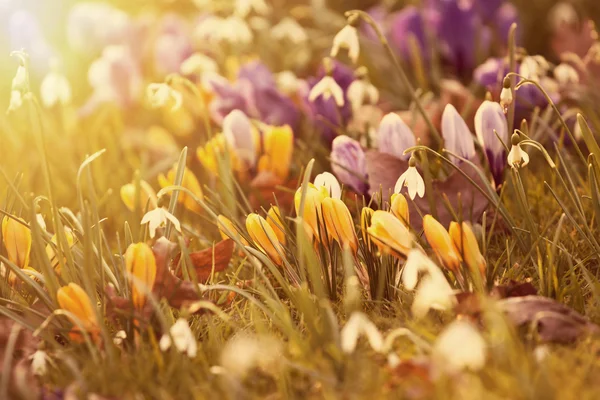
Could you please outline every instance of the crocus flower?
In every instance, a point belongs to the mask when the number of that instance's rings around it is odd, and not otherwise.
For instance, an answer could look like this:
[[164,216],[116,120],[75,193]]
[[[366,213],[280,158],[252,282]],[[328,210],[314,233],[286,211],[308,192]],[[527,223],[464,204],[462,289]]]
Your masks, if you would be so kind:
[[322,201],[329,196],[324,187],[320,187],[318,188],[312,184],[309,184],[305,196],[304,209],[300,210],[301,197],[303,188],[302,185],[296,192],[294,198],[295,211],[298,216],[302,215],[305,230],[310,239],[315,238],[320,241],[320,236],[319,227],[323,224],[322,209]]
[[390,210],[393,214],[407,225],[409,225],[410,220],[409,219],[410,214],[409,211],[408,203],[406,199],[402,194],[398,193],[393,193],[390,199]]
[[[429,17],[429,21],[425,21],[421,12],[416,6],[406,6],[392,16],[390,23],[390,40],[394,47],[398,49],[402,57],[407,60],[414,56],[407,37],[411,34],[415,39],[420,51],[420,56],[426,59],[430,56],[426,50],[426,29],[427,22],[433,22],[438,17],[437,12],[430,10],[423,10],[423,14]],[[434,24],[430,24],[432,29]]]
[[156,108],[166,107],[169,106],[171,110],[175,110],[181,107],[183,99],[182,94],[165,83],[152,83],[147,86],[146,95],[150,103],[151,107]]
[[28,267],[32,243],[31,231],[26,225],[25,221],[19,217],[18,220],[5,216],[2,221],[2,240],[7,253],[7,257],[12,263],[21,268]]
[[355,254],[358,250],[358,240],[356,234],[352,217],[348,208],[342,200],[335,198],[328,197],[322,200],[322,210],[324,222],[327,233],[337,241],[342,248],[350,248]]
[[222,124],[224,118],[232,111],[236,109],[242,111],[248,115],[249,107],[247,97],[243,94],[251,90],[251,83],[246,80],[241,80],[232,84],[225,80],[212,79],[208,83],[215,96],[209,106],[211,117],[217,124]]
[[260,139],[258,133],[251,123],[249,118],[241,110],[234,110],[227,115],[223,121],[223,134],[228,144],[235,152],[238,157],[245,162],[248,166],[252,167],[256,164],[257,158],[257,148],[260,144]]
[[414,134],[398,114],[392,112],[385,115],[381,121],[377,133],[377,138],[378,148],[380,152],[392,155],[398,158],[406,160],[410,157],[410,154],[404,154],[405,150],[416,145],[416,140]]
[[416,168],[416,162],[413,156],[409,160],[409,166],[407,170],[399,177],[395,185],[394,193],[400,193],[404,187],[407,187],[409,196],[413,201],[417,194],[420,198],[424,196],[425,188],[424,180],[423,179]]
[[370,237],[368,233],[368,228],[371,223],[371,219],[374,213],[373,209],[369,207],[363,207],[361,211],[360,218],[360,230],[362,234],[362,238],[368,250],[371,251],[374,247]]
[[432,216],[428,214],[423,217],[423,229],[428,242],[441,262],[443,266],[456,273],[460,267],[461,258],[449,234],[443,226]]
[[274,230],[264,218],[257,214],[251,212],[246,219],[246,228],[250,237],[256,246],[272,260],[276,265],[283,265],[283,249]]
[[341,30],[337,33],[333,40],[333,45],[330,54],[331,57],[336,57],[340,49],[344,48],[348,50],[348,55],[351,61],[356,64],[358,60],[360,49],[359,39],[358,34],[357,28],[352,24],[348,24]]
[[140,225],[148,224],[149,236],[153,239],[156,235],[156,229],[166,225],[167,221],[171,222],[177,231],[181,232],[181,228],[179,220],[165,209],[164,207],[158,207],[146,213],[143,217],[141,221]]
[[300,117],[297,107],[291,99],[280,92],[275,85],[269,86],[252,87],[250,91],[250,96],[248,99],[249,106],[256,111],[256,118],[269,125],[287,125],[293,128],[297,127]]
[[[187,189],[200,199],[203,199],[203,193],[199,182],[197,178],[191,170],[185,167],[181,184],[181,186]],[[196,212],[200,212],[201,208],[197,201],[187,193],[181,192],[178,196],[178,202],[182,204],[188,209]],[[173,166],[168,172],[166,176],[161,173],[158,177],[159,184],[164,188],[175,184],[176,166]]]
[[[447,104],[442,115],[442,137],[443,135],[445,149],[450,151],[458,156],[468,159],[473,158],[476,154],[472,135],[467,125],[454,106],[450,104]],[[459,161],[455,156],[449,156],[456,163]]]
[[[46,254],[50,262],[57,274],[61,274],[61,265],[59,260],[56,254],[55,249],[58,245],[58,238],[57,234],[54,234],[49,242],[46,246]],[[71,229],[65,226],[64,229],[64,233],[68,248],[63,249],[63,253],[69,251],[75,242],[75,238]],[[63,257],[63,264],[66,263],[66,257]]]
[[521,168],[526,166],[529,162],[529,157],[528,153],[521,148],[520,139],[517,134],[513,134],[511,138],[511,149],[507,157],[508,164],[513,168]]
[[371,239],[378,247],[382,253],[391,254],[398,257],[405,256],[411,248],[414,241],[414,237],[403,222],[387,211],[376,210],[371,217],[371,224],[367,230]]
[[80,325],[94,338],[99,334],[99,327],[93,302],[88,295],[80,286],[75,283],[70,283],[57,290],[57,300],[60,308],[68,312],[75,317],[68,316],[72,321],[74,325],[70,334],[71,338],[75,340],[81,340],[80,331]]
[[461,254],[463,259],[471,271],[479,271],[483,274],[486,267],[486,263],[485,259],[481,253],[479,247],[477,240],[470,226],[465,221],[460,224],[454,221],[450,223],[449,234],[453,242],[454,246]]
[[222,239],[224,240],[229,238],[233,240],[239,240],[243,245],[247,246],[248,242],[240,235],[238,230],[231,220],[223,215],[219,215],[217,218],[217,226],[219,230]]
[[280,126],[278,127],[268,127],[264,133],[263,140],[264,146],[264,150],[263,154],[259,160],[258,167],[259,172],[266,171],[270,171],[276,176],[283,180],[287,179],[292,159],[293,151],[293,132],[289,126]]
[[131,211],[135,211],[136,206],[135,202],[136,196],[139,202],[139,207],[141,210],[145,210],[147,205],[150,210],[157,207],[157,198],[154,189],[145,180],[140,180],[139,185],[140,191],[136,193],[136,183],[134,182],[123,185],[120,190],[120,195],[121,199],[127,208]]
[[224,162],[226,154],[229,154],[231,164],[236,168],[235,152],[228,148],[228,144],[223,133],[214,135],[204,146],[198,146],[196,154],[198,159],[205,169],[215,175],[220,174],[220,163]]
[[495,182],[499,183],[504,167],[505,146],[508,142],[508,126],[502,106],[498,103],[489,101],[484,101],[475,114],[475,131],[479,142],[485,151]]
[[183,318],[179,318],[171,327],[168,333],[163,334],[159,342],[159,346],[162,351],[166,351],[171,347],[172,343],[178,352],[186,354],[190,358],[195,358],[197,354],[197,343],[194,335],[189,326],[188,322]]
[[323,173],[319,174],[315,177],[314,182],[315,187],[324,187],[332,198],[341,199],[341,188],[340,184],[334,175],[328,172]]
[[125,260],[126,270],[129,276],[128,277],[131,282],[132,301],[135,308],[139,310],[143,308],[146,302],[147,293],[151,291],[155,281],[157,272],[156,261],[152,249],[145,243],[141,242],[139,243],[132,243],[127,249],[125,255]]
[[465,369],[480,370],[485,366],[487,346],[482,336],[473,324],[463,319],[464,320],[456,320],[443,330],[435,342],[432,353],[432,359],[435,365],[441,370],[449,374],[454,374]]
[[171,13],[165,15],[162,19],[159,33],[154,42],[154,63],[157,73],[161,76],[165,76],[171,73],[175,73],[179,72],[183,62],[192,54],[192,46],[190,34],[187,30],[185,21],[180,17],[175,14]]
[[286,242],[286,234],[284,230],[284,223],[278,206],[271,206],[267,213],[267,219],[266,217],[267,222],[271,227],[275,233],[279,241],[284,246]]
[[366,163],[365,154],[362,148],[358,142],[346,136],[342,135],[335,138],[332,143],[331,159],[332,169],[334,173],[342,183],[350,187],[360,194],[365,194],[368,188],[366,169]]

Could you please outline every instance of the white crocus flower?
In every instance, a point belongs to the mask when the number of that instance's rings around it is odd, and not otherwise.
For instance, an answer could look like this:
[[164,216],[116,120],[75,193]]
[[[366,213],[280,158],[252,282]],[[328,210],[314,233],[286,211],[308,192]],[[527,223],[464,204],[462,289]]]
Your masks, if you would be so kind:
[[341,199],[341,192],[342,192],[340,184],[336,177],[332,174],[328,172],[323,173],[319,174],[315,177],[314,181],[314,185],[318,187],[322,186],[325,187],[332,198]]
[[326,75],[310,90],[309,97],[309,101],[314,102],[318,97],[322,96],[324,100],[328,100],[332,96],[334,100],[338,107],[343,107],[345,102],[343,90],[331,76]]
[[376,104],[379,100],[379,91],[373,84],[366,79],[355,79],[349,86],[347,90],[347,96],[352,108],[355,115],[364,104]]
[[277,24],[271,28],[271,35],[274,39],[279,40],[287,40],[295,44],[299,44],[304,43],[308,40],[308,36],[305,30],[295,19],[288,17],[284,18]]
[[40,97],[45,107],[50,108],[57,104],[66,105],[70,103],[72,98],[72,92],[70,84],[67,78],[58,71],[58,67],[56,64],[52,66],[51,70],[44,78],[40,87]]
[[169,85],[165,83],[152,83],[148,85],[146,92],[146,96],[150,102],[151,107],[158,108],[170,105],[171,110],[175,110],[181,107],[183,101],[181,93],[175,90]]
[[182,74],[187,75],[200,75],[207,72],[214,73],[218,72],[218,64],[210,57],[200,53],[195,53],[182,62],[180,69]]
[[169,212],[163,207],[158,207],[146,213],[143,217],[141,221],[141,225],[148,224],[148,228],[150,237],[154,238],[156,234],[156,229],[166,225],[167,221],[171,221],[171,222],[177,231],[181,232],[181,228],[179,220],[173,215]]
[[360,312],[354,312],[349,319],[346,324],[342,329],[340,334],[342,350],[346,353],[350,353],[354,352],[359,337],[364,335],[367,339],[372,349],[378,352],[382,352],[384,348],[384,341],[383,336],[372,321],[364,314]]
[[487,345],[483,337],[475,326],[465,320],[457,320],[449,325],[438,337],[434,345],[431,356],[436,367],[447,373],[455,373],[465,369],[468,369],[476,371],[481,369],[485,366]]
[[268,4],[263,0],[236,0],[235,5],[235,11],[237,15],[243,18],[247,17],[252,11],[256,12],[257,14],[264,15],[268,15],[271,10]]
[[424,180],[423,179],[416,168],[416,162],[412,156],[409,160],[409,166],[407,170],[399,177],[397,181],[394,189],[394,193],[400,193],[405,185],[408,189],[409,196],[413,201],[417,194],[421,198],[424,196],[425,188]]
[[348,55],[352,62],[356,64],[358,60],[360,49],[358,33],[357,28],[351,25],[347,25],[337,33],[333,40],[333,44],[330,55],[332,57],[336,57],[340,49],[344,48],[348,50]]
[[579,76],[575,68],[570,65],[565,63],[561,63],[561,64],[554,68],[554,77],[560,84],[564,85],[575,84],[579,83]]
[[197,354],[197,344],[196,339],[188,324],[187,320],[180,318],[171,326],[169,333],[163,334],[158,345],[163,352],[168,350],[171,346],[173,344],[178,351],[182,353],[186,353],[188,357],[195,358]]
[[39,376],[44,376],[47,372],[47,366],[49,359],[47,353],[42,350],[37,350],[34,354],[30,356],[31,364],[32,371],[34,375]]

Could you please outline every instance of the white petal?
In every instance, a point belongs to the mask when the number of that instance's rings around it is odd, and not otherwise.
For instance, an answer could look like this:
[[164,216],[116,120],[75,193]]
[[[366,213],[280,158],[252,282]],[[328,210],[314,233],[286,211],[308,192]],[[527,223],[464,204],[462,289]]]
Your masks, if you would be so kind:
[[318,187],[322,186],[326,188],[330,194],[331,198],[341,199],[341,187],[339,182],[336,177],[332,174],[328,172],[323,173],[319,174],[315,177],[314,181],[314,185]]
[[409,170],[407,170],[399,177],[395,185],[394,192],[395,193],[401,193],[402,189],[404,188],[408,173]]
[[465,320],[457,320],[448,326],[439,336],[434,346],[432,353],[432,357],[435,364],[440,368],[450,373],[456,372],[466,368],[474,370],[478,370],[484,367],[486,355],[486,343],[476,327]]
[[172,223],[177,231],[181,232],[181,230],[180,221],[172,214],[166,210],[164,210],[164,214],[166,218],[167,219],[172,222]]

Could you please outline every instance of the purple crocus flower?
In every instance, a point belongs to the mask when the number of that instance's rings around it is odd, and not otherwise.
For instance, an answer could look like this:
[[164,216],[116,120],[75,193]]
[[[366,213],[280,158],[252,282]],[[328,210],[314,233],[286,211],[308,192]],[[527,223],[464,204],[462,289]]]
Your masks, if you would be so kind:
[[216,95],[210,104],[209,109],[212,119],[218,124],[222,124],[225,117],[233,110],[240,110],[249,116],[249,107],[246,94],[252,90],[250,82],[242,80],[232,84],[225,80],[211,80],[210,85]]
[[426,32],[425,27],[426,22],[434,23],[437,22],[438,14],[436,11],[431,9],[423,10],[423,12],[430,16],[430,21],[425,21],[421,12],[416,6],[408,6],[396,13],[391,17],[390,26],[390,41],[398,50],[401,56],[405,59],[410,59],[412,51],[411,52],[410,43],[407,39],[408,35],[412,35],[416,40],[423,58],[428,60],[428,54],[426,50]]
[[270,125],[289,125],[294,130],[297,126],[300,117],[299,112],[295,104],[290,98],[285,96],[274,86],[268,86],[262,87],[253,87],[251,101],[252,108],[257,112],[257,118]]
[[251,61],[242,66],[239,70],[237,75],[237,79],[243,79],[247,80],[252,83],[253,87],[275,87],[276,85],[275,77],[269,68],[263,63],[259,61]]
[[[473,158],[476,154],[472,135],[467,125],[456,109],[452,104],[447,104],[442,115],[442,133],[445,148],[458,156],[468,159]],[[456,163],[461,161],[452,155],[448,157]]]
[[23,49],[29,54],[30,60],[30,67],[32,71],[40,75],[48,71],[50,65],[50,61],[54,56],[54,51],[50,46],[46,40],[36,17],[30,12],[23,10],[18,10],[11,15],[8,24],[9,33],[11,48],[15,50]]
[[500,183],[502,178],[502,174],[506,165],[506,155],[505,146],[509,146],[509,137],[507,120],[502,108],[499,103],[490,101],[484,101],[477,111],[474,118],[476,135],[480,144],[484,150],[495,182]]
[[[495,28],[498,39],[504,44],[508,44],[508,37],[510,29],[513,23],[518,23],[518,10],[513,4],[509,3],[504,3],[497,11],[492,22],[492,23]],[[516,36],[519,37],[519,29],[517,28]]]
[[365,194],[368,189],[365,154],[360,144],[356,141],[345,135],[340,135],[335,138],[332,143],[331,162],[332,160],[332,170],[337,177],[343,184],[348,186],[360,194]]
[[180,71],[181,65],[193,52],[190,34],[187,30],[185,22],[180,17],[175,14],[168,14],[163,17],[161,31],[154,44],[154,55],[156,70],[159,75],[164,76],[170,73],[176,73]]
[[473,0],[473,7],[477,13],[481,16],[481,18],[485,21],[491,20],[495,16],[497,11],[503,4],[505,0]]
[[401,159],[406,160],[410,157],[410,154],[403,154],[406,149],[416,145],[415,137],[412,131],[400,117],[397,113],[389,113],[382,118],[377,133],[377,138],[378,148],[380,152],[389,154]]

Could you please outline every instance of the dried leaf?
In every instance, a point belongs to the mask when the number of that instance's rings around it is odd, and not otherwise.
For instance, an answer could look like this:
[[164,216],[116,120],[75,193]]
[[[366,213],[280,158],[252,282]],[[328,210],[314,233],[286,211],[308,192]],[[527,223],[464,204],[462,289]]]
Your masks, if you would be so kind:
[[[200,251],[188,253],[193,265],[199,282],[204,283],[208,280],[212,272],[221,272],[227,268],[232,257],[234,246],[234,242],[230,239],[225,239],[211,247]],[[172,266],[175,266],[179,263],[180,255],[179,255],[173,259]],[[177,277],[182,278],[182,271],[178,270]]]

